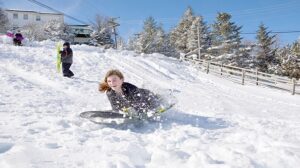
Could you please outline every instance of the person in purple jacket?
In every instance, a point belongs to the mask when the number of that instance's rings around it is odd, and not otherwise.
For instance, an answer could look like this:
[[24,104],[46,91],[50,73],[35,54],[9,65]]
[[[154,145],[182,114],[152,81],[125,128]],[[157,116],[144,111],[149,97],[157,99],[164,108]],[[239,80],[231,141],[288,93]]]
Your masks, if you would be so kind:
[[22,40],[24,39],[20,31],[20,29],[15,35],[13,41],[15,46],[16,45],[21,46],[22,44]]

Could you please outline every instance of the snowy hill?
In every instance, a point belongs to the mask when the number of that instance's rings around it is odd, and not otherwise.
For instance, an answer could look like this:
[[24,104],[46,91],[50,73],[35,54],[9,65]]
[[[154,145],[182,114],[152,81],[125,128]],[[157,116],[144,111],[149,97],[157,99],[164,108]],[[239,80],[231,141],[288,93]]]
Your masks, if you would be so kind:
[[[0,168],[13,167],[111,167],[125,168],[132,167],[187,167],[191,168],[208,167],[251,167],[294,168],[300,164],[300,95],[291,96],[289,92],[254,86],[242,86],[198,71],[187,64],[158,54],[146,55],[138,55],[132,52],[126,51],[105,50],[88,46],[72,46],[74,53],[74,63],[71,68],[75,74],[75,79],[64,78],[56,72],[54,43],[49,42],[35,43],[30,46],[18,47],[7,44],[0,44]],[[98,92],[98,84],[108,69],[117,68],[124,72],[125,80],[139,86],[159,92],[170,89],[174,90],[174,94],[178,101],[175,107],[163,116],[161,122],[151,123],[135,126],[130,124],[110,127],[96,124],[80,118],[78,113],[88,110],[102,110],[109,109],[110,105],[105,95]]]

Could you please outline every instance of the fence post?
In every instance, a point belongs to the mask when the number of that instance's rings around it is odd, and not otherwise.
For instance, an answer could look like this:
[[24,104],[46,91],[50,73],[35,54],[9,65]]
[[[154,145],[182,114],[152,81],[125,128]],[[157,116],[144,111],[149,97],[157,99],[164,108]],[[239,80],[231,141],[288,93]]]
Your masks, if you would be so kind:
[[186,58],[186,54],[180,54],[180,56],[179,60],[182,61],[186,61],[187,59]]
[[258,85],[258,69],[256,67],[256,85]]
[[274,79],[274,83],[276,86],[277,82],[277,79],[272,73],[272,77],[270,77]]
[[245,72],[246,74],[245,70],[242,70],[242,85],[244,85],[245,81]]
[[223,68],[223,62],[221,65],[221,69],[220,72],[221,70],[221,74],[222,76]]
[[207,67],[206,72],[208,75],[209,71],[210,61],[207,62]]
[[295,93],[296,85],[296,81],[294,77],[292,80],[292,95],[296,94]]

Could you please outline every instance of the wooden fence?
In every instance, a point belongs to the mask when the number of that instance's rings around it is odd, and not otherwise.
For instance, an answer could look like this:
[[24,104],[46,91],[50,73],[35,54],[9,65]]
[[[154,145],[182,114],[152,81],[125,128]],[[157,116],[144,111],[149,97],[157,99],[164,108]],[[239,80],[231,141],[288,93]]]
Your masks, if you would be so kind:
[[293,94],[292,95],[296,94],[300,94],[300,86],[299,82],[295,78],[291,79],[286,77],[276,75],[260,72],[256,70],[241,68],[233,66],[224,65],[220,63],[198,59],[193,58],[184,56],[182,60],[190,62],[194,64],[199,68],[207,73],[211,73],[220,75],[228,77],[228,79],[234,80],[234,81],[242,84],[243,86],[246,82],[248,83],[252,83],[256,85],[262,85],[269,86],[280,89],[289,91]]

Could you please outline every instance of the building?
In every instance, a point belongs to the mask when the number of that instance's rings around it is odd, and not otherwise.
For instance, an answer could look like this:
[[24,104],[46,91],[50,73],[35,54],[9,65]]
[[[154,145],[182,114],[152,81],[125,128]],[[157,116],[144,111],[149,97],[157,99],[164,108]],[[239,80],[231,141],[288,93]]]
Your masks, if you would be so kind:
[[47,22],[51,20],[56,20],[62,23],[64,23],[64,15],[59,13],[48,13],[32,11],[18,10],[16,10],[6,9],[5,12],[9,21],[9,24],[12,29],[17,29],[22,27],[28,24],[42,24]]
[[91,34],[93,30],[91,28],[89,25],[68,25],[71,30],[72,34],[74,34],[74,39],[73,37],[72,43],[77,44],[89,44],[91,38]]
[[[13,30],[19,29],[29,24],[44,24],[52,20],[56,20],[63,24],[64,22],[64,15],[59,13],[49,13],[32,11],[18,10],[7,9],[5,10],[4,10],[7,16],[9,23],[9,29],[15,31]],[[93,31],[89,25],[68,25],[73,35],[73,39],[69,42],[71,42],[75,44],[89,44],[91,36],[92,31]]]

